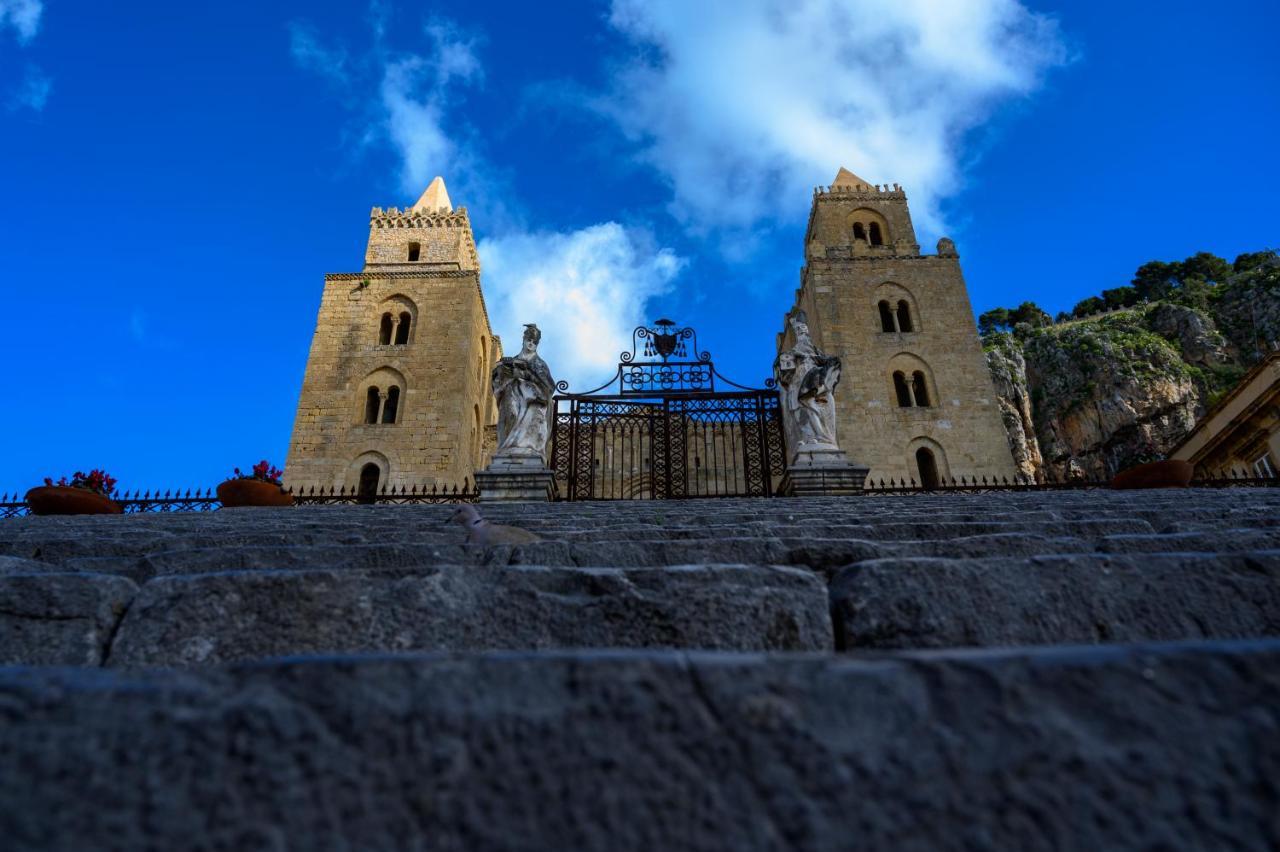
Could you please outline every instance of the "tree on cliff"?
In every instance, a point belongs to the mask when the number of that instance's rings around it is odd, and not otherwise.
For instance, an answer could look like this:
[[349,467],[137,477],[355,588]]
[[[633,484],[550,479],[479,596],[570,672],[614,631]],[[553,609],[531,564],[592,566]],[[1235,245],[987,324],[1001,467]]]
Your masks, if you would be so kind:
[[1200,252],[1181,261],[1149,261],[1137,269],[1129,285],[1103,290],[1099,296],[1090,296],[1075,305],[1070,314],[1076,318],[1082,318],[1103,312],[1132,307],[1140,304],[1165,301],[1205,311],[1209,309],[1209,302],[1224,289],[1232,275],[1247,271],[1276,258],[1274,250],[1239,255],[1234,265],[1209,252]]
[[1226,282],[1233,271],[1233,266],[1222,258],[1207,252],[1200,252],[1182,261],[1169,263],[1158,261],[1151,261],[1139,267],[1134,276],[1132,285],[1137,302],[1168,301],[1205,310],[1214,288]]
[[984,336],[997,332],[1016,330],[1018,325],[1026,325],[1032,328],[1044,327],[1053,324],[1053,317],[1032,301],[1025,301],[1015,309],[997,308],[988,311],[979,316],[978,323],[979,333]]

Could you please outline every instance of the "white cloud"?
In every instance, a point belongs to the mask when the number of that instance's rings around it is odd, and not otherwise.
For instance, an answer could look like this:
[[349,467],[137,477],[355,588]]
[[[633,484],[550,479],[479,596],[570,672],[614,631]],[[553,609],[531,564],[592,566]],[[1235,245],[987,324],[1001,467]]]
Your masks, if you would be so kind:
[[672,187],[672,212],[696,233],[714,230],[740,237],[761,223],[802,220],[812,186],[828,182],[842,164],[873,183],[899,182],[909,191],[917,224],[934,236],[942,226],[937,203],[959,187],[958,147],[963,134],[982,123],[1000,103],[1035,90],[1047,68],[1066,60],[1055,22],[1011,0],[743,0],[731,3],[678,0],[613,0],[609,22],[635,46],[638,58],[620,68],[611,93],[594,105],[613,118]]
[[606,222],[579,229],[530,231],[504,209],[510,197],[497,171],[472,144],[473,133],[459,109],[462,88],[480,83],[484,76],[475,41],[446,21],[434,20],[424,26],[425,43],[419,52],[390,52],[381,45],[391,12],[387,6],[374,4],[370,19],[376,47],[366,56],[351,60],[344,49],[327,47],[308,29],[297,25],[291,28],[291,51],[300,67],[331,76],[330,68],[342,67],[344,85],[351,87],[350,103],[374,103],[373,132],[364,142],[386,141],[395,152],[405,204],[415,200],[436,174],[444,176],[454,203],[468,205],[486,237],[479,242],[484,288],[493,331],[502,336],[513,355],[526,323],[537,323],[543,332],[541,351],[557,379],[568,380],[574,389],[598,385],[613,371],[619,350],[629,342],[632,327],[646,320],[645,301],[666,291],[685,263],[669,249],[658,247],[647,230]]
[[462,37],[454,27],[442,22],[432,22],[424,28],[432,49],[424,54],[410,54],[384,59],[379,94],[385,132],[401,157],[401,187],[405,192],[416,196],[436,174],[454,174],[467,180],[475,169],[445,126],[447,110],[457,102],[459,86],[482,80],[482,71],[471,40]]
[[413,56],[389,62],[385,67],[379,93],[383,114],[383,129],[401,157],[401,188],[411,195],[421,191],[435,174],[447,174],[456,170],[457,149],[443,127],[444,105],[443,87],[428,87],[424,93],[421,80],[428,66],[421,57]]
[[337,83],[345,84],[350,81],[349,59],[346,50],[340,47],[331,48],[324,45],[311,27],[299,22],[293,22],[289,25],[290,37],[290,52],[295,62],[302,68],[327,77]]
[[10,110],[29,109],[38,112],[43,110],[52,91],[52,80],[38,68],[34,66],[29,66],[21,83],[11,94],[8,104]]
[[437,173],[453,177],[453,183],[466,186],[474,179],[476,163],[454,140],[460,129],[456,124],[451,134],[445,125],[447,112],[459,102],[461,87],[482,81],[483,70],[475,52],[475,41],[445,20],[431,20],[422,27],[426,40],[422,52],[395,52],[386,48],[383,41],[391,9],[376,2],[371,8],[368,21],[375,43],[369,54],[353,59],[344,46],[326,44],[309,25],[297,21],[289,24],[291,56],[299,67],[327,78],[373,113],[370,129],[362,135],[362,144],[389,144],[398,156],[401,190],[415,197]]
[[0,0],[0,32],[7,28],[12,28],[20,45],[31,41],[38,31],[43,9],[43,4],[41,0]]
[[502,336],[509,355],[515,353],[525,323],[536,322],[543,333],[540,351],[557,380],[568,380],[573,391],[589,390],[604,382],[615,369],[619,352],[630,343],[631,330],[649,319],[644,310],[646,300],[666,292],[685,263],[668,249],[656,249],[648,233],[609,222],[566,233],[511,233],[481,241],[480,246],[487,305],[495,332]]

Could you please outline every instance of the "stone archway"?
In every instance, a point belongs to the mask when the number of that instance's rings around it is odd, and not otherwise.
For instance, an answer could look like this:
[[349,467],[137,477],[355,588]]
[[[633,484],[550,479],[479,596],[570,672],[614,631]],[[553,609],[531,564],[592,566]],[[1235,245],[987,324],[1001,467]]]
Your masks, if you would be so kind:
[[940,480],[936,458],[933,453],[928,447],[920,446],[915,452],[917,472],[919,476],[920,485],[927,490],[932,490],[938,488],[940,484]]
[[357,501],[361,503],[371,503],[375,502],[381,475],[381,471],[378,465],[372,462],[368,462],[361,467],[357,487]]

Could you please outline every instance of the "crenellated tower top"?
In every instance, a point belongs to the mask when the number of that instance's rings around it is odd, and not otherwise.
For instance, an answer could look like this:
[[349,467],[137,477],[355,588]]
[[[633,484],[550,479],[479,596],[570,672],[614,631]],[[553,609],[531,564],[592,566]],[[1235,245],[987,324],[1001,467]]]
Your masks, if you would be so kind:
[[831,185],[815,187],[806,236],[807,257],[845,257],[859,255],[919,255],[919,250],[904,190],[897,184],[874,184],[841,167]]
[[448,270],[479,271],[480,267],[473,234],[465,207],[453,208],[442,177],[437,176],[414,205],[405,209],[373,207],[370,216],[370,232],[365,263],[365,270],[393,268],[399,270],[421,269],[428,271]]

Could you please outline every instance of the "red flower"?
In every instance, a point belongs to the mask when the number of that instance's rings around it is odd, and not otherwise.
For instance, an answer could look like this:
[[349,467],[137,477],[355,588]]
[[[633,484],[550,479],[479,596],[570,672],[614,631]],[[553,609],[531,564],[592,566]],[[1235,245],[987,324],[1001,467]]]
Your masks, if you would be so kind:
[[107,497],[111,497],[114,492],[117,480],[100,469],[93,469],[87,475],[82,471],[76,471],[72,476],[70,482],[64,475],[55,484],[50,477],[45,477],[45,483],[48,487],[53,485],[74,487],[93,491]]
[[236,478],[251,479],[268,482],[279,485],[283,472],[264,459],[253,466],[250,473],[244,473],[238,468],[234,469]]

